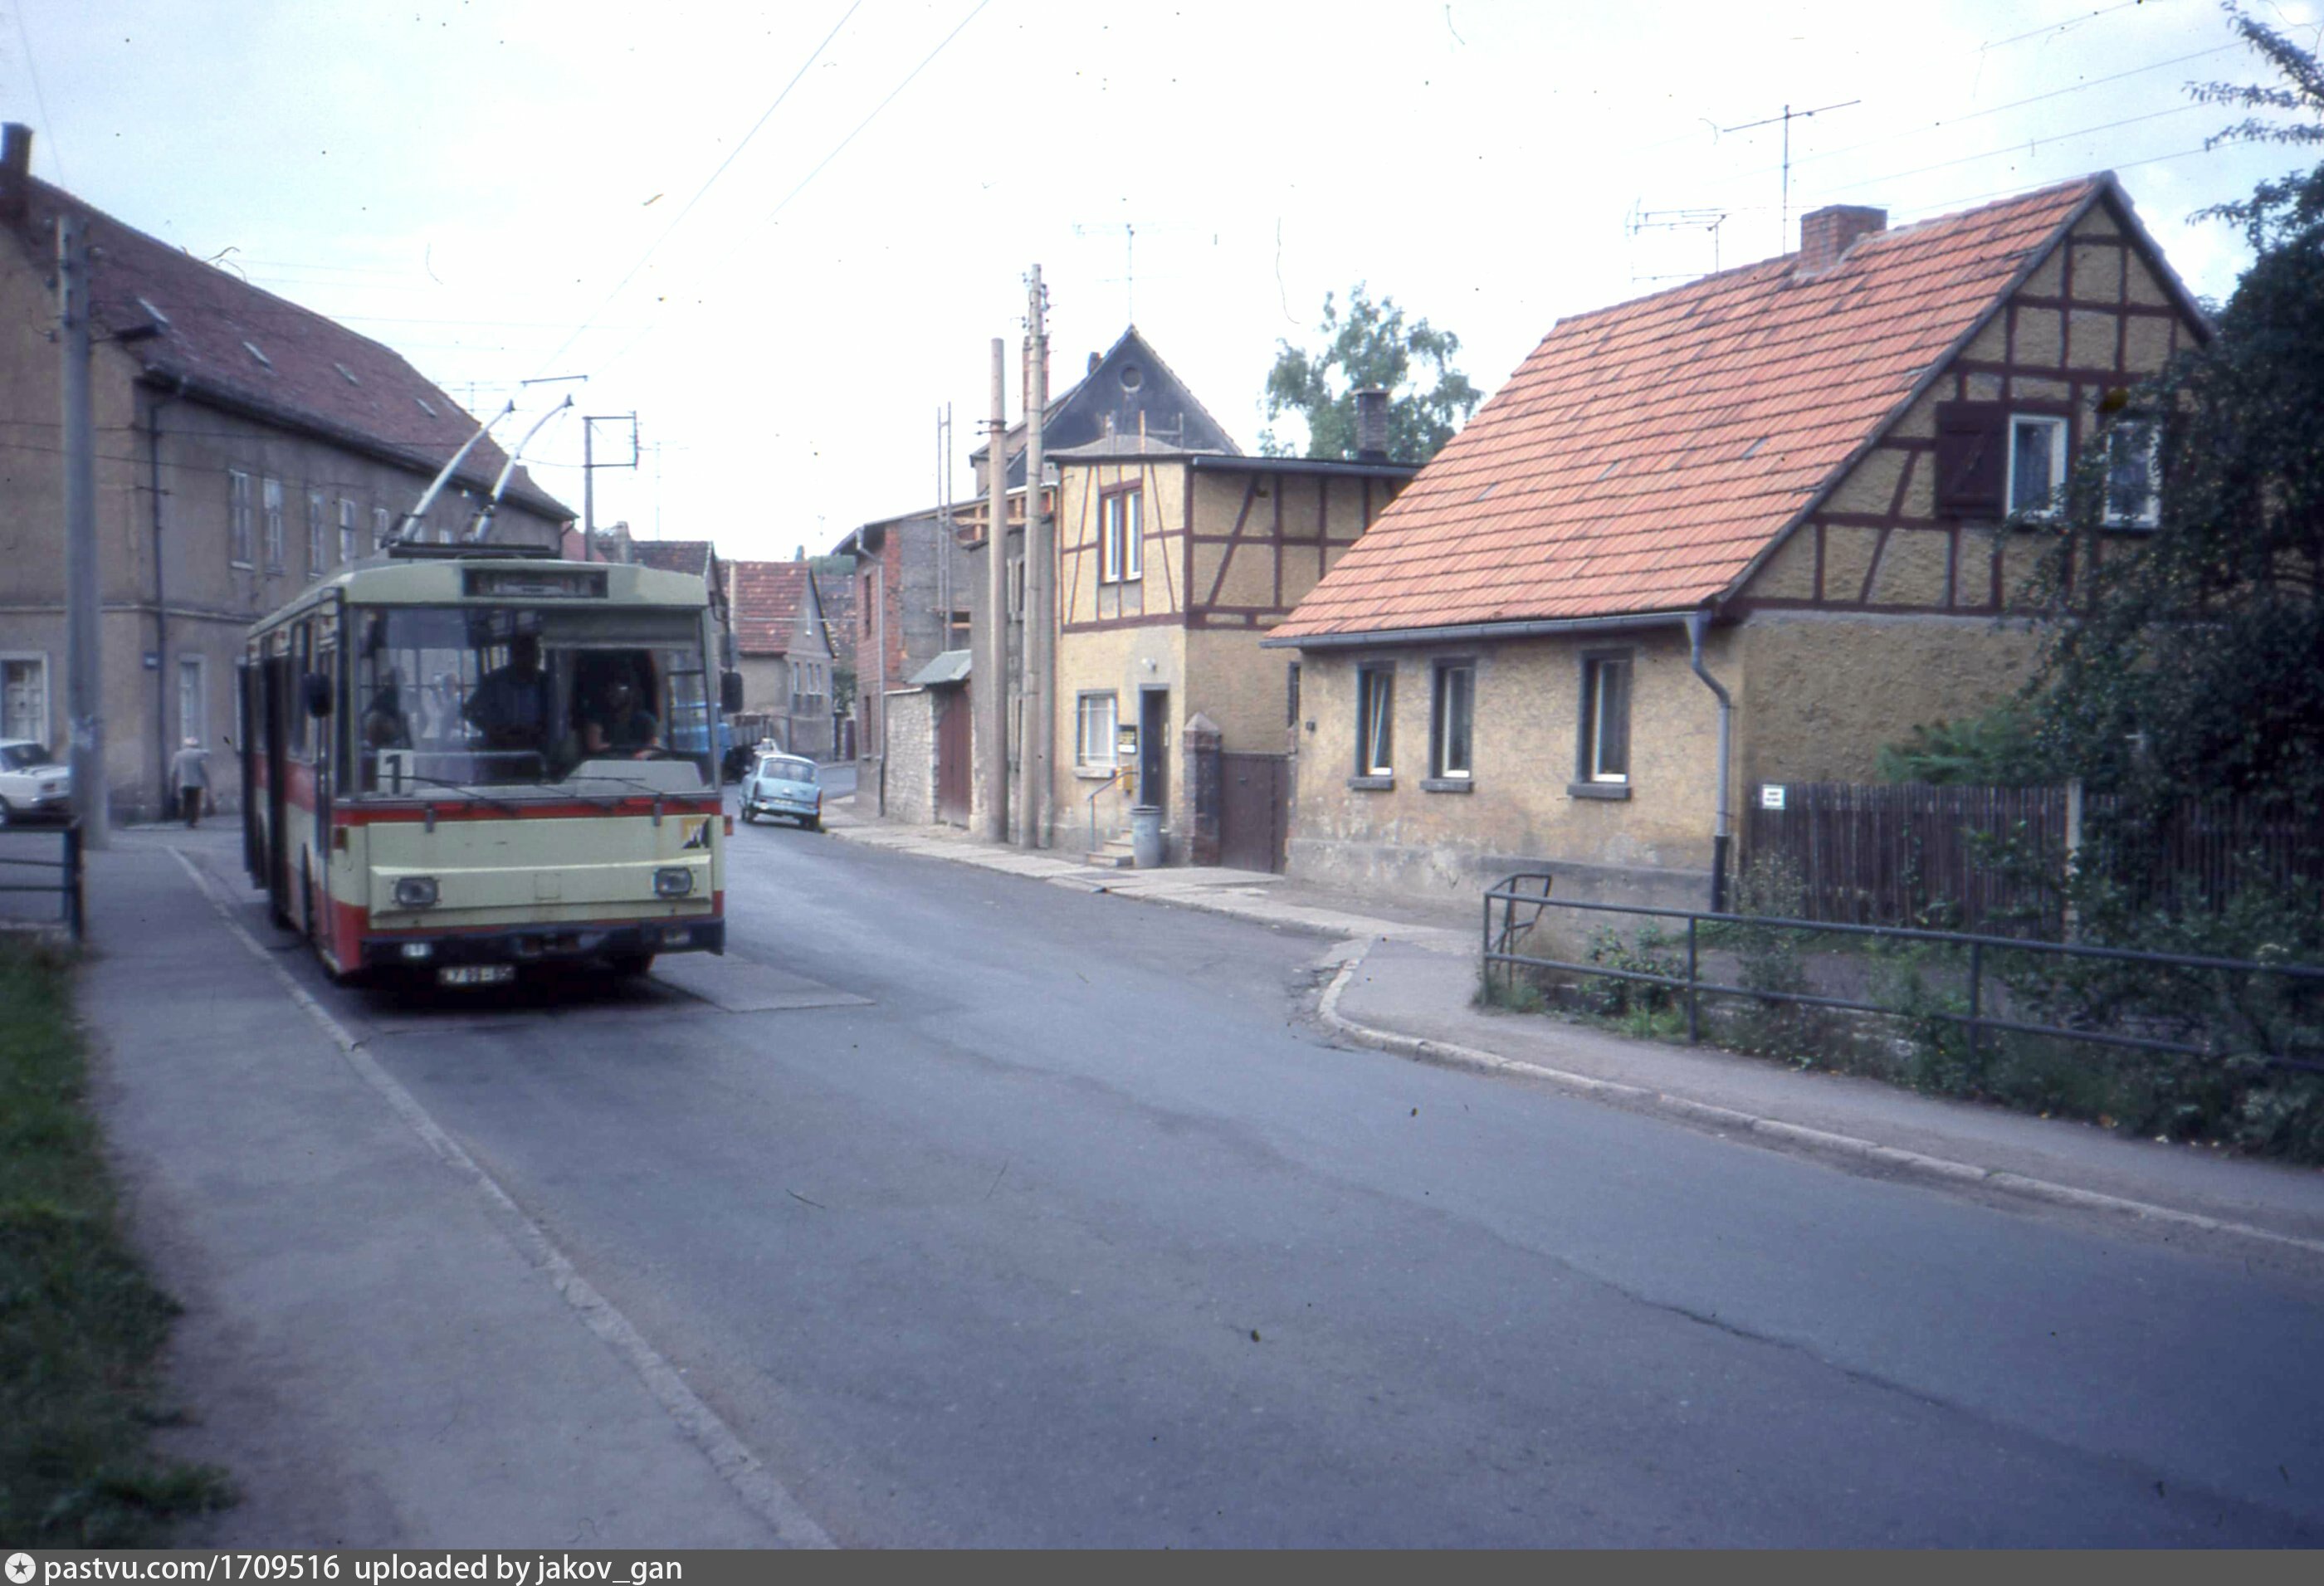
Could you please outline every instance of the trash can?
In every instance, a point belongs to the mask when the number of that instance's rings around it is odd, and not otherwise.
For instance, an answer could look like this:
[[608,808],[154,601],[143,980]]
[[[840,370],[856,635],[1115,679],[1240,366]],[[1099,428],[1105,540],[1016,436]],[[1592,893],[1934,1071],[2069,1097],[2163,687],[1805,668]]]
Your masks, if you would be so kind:
[[1164,850],[1161,830],[1162,809],[1158,807],[1139,805],[1130,808],[1130,830],[1133,862],[1136,868],[1158,868],[1163,864]]

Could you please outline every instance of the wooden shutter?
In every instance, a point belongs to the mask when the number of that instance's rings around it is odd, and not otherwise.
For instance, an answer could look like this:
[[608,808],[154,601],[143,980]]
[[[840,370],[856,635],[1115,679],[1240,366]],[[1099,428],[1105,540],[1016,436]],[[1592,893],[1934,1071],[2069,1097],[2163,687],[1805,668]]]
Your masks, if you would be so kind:
[[2000,402],[1955,401],[1938,404],[1936,410],[1936,463],[1935,507],[1939,512],[1997,517],[2002,514],[2006,466],[2006,407]]

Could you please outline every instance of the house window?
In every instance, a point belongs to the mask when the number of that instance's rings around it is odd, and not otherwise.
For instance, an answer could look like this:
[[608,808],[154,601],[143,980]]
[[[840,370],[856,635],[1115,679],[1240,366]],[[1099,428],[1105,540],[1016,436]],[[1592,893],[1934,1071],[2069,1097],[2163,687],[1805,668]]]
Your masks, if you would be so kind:
[[1358,671],[1357,750],[1356,775],[1366,778],[1392,776],[1392,748],[1394,673],[1392,667],[1362,667]]
[[267,571],[281,572],[285,566],[285,530],[283,493],[281,480],[266,478],[262,481],[265,556]]
[[203,684],[203,659],[198,656],[180,657],[178,673],[180,736],[207,742],[208,737],[206,722],[206,693]]
[[1475,668],[1472,661],[1441,662],[1434,669],[1430,777],[1440,779],[1465,779],[1472,775],[1471,742]]
[[46,745],[49,739],[48,722],[47,659],[44,655],[18,656],[0,659],[0,737],[30,740]]
[[254,525],[251,476],[239,471],[229,471],[229,551],[231,562],[235,566],[250,567],[254,560]]
[[318,576],[327,564],[326,529],[327,510],[326,497],[320,492],[310,492],[308,500],[308,576],[311,578]]
[[1021,620],[1025,606],[1025,572],[1023,557],[1010,558],[1008,566],[1008,615],[1012,620]]
[[2006,494],[2007,512],[2015,516],[2045,517],[2052,514],[2053,499],[2064,482],[2067,447],[2067,422],[2061,418],[2042,415],[2015,414],[2010,419]]
[[1142,490],[1138,486],[1103,493],[1101,497],[1101,582],[1138,581],[1142,576]]
[[1117,695],[1112,692],[1084,692],[1077,698],[1075,755],[1077,768],[1082,770],[1110,774],[1117,769]]
[[1584,657],[1582,672],[1580,781],[1589,784],[1625,785],[1629,781],[1628,748],[1633,659],[1627,653]]
[[373,515],[374,522],[374,549],[384,549],[388,541],[390,530],[390,515],[386,508],[374,508]]
[[1298,725],[1300,715],[1301,665],[1296,661],[1287,664],[1286,677],[1286,725],[1295,728]]
[[338,505],[339,560],[343,566],[356,560],[358,554],[357,533],[357,508],[350,499],[340,498]]
[[2115,527],[2153,528],[2159,521],[2160,453],[2158,428],[2151,419],[2124,418],[2107,429],[2105,485],[2105,523]]

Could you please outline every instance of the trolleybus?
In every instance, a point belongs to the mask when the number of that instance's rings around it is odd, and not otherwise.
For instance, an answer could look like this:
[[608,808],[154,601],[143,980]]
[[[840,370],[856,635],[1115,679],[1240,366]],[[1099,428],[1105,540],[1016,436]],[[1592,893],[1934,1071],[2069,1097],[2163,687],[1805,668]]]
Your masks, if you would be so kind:
[[718,650],[704,579],[637,566],[564,560],[514,545],[401,543],[321,581],[252,629],[241,667],[245,863],[280,924],[305,934],[335,976],[401,969],[457,986],[510,981],[521,964],[564,962],[641,974],[662,952],[724,952],[724,810],[715,745],[719,706],[739,706],[739,677],[712,671]]

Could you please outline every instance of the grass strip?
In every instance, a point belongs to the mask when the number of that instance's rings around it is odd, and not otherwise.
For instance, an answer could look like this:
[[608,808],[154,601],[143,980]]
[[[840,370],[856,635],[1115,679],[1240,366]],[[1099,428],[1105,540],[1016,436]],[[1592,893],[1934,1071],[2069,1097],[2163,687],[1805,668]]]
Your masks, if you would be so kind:
[[157,1457],[149,1447],[152,1429],[171,1419],[154,1402],[157,1359],[178,1306],[152,1283],[120,1234],[115,1194],[86,1102],[87,1056],[70,1018],[71,960],[67,951],[35,941],[0,941],[0,1533],[13,1546],[166,1546],[171,1521],[234,1502],[232,1488],[219,1471]]

